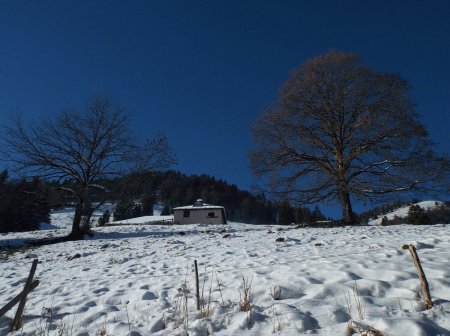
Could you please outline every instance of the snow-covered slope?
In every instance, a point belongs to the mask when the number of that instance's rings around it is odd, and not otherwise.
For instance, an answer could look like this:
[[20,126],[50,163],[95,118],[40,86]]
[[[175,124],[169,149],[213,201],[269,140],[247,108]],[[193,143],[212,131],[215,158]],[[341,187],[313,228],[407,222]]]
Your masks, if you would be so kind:
[[[187,332],[191,335],[283,335],[346,335],[347,323],[351,318],[376,328],[388,335],[450,335],[450,267],[450,225],[420,226],[372,226],[325,229],[313,228],[293,229],[285,227],[280,232],[274,226],[260,226],[232,223],[228,225],[132,225],[97,228],[95,236],[83,241],[62,243],[14,253],[1,261],[0,278],[0,301],[2,305],[19,293],[23,286],[34,258],[40,259],[35,277],[42,282],[29,296],[24,317],[23,329],[12,335],[99,335],[104,329],[107,335],[175,335]],[[420,283],[410,256],[400,248],[405,243],[415,243],[427,276],[435,308],[425,311],[421,300],[416,298]],[[195,293],[194,260],[199,263],[200,287],[206,301],[211,297],[210,316],[201,318],[196,309]],[[0,235],[0,246],[10,244],[24,238],[63,234],[65,229],[22,234]],[[239,304],[244,278],[252,281],[250,293],[251,312],[241,312]],[[0,319],[0,335],[6,335],[14,313],[13,309]],[[273,300],[269,293],[280,290],[279,300]],[[357,308],[358,297],[364,306],[360,313]],[[276,238],[285,238],[284,242],[276,242]]]
[[[368,225],[377,225],[381,224],[382,218],[385,216],[390,220],[394,218],[395,217],[404,218],[408,215],[409,206],[405,206],[405,207],[400,208],[387,214],[379,217],[375,219],[369,221]],[[415,204],[419,205],[422,209],[427,210],[433,209],[437,207],[439,205],[443,203],[439,201],[421,201],[423,202],[415,203]]]
[[[40,227],[41,230],[46,230],[63,229],[68,230],[71,228],[72,220],[74,213],[74,207],[67,207],[57,210],[53,210],[50,215],[50,223],[42,223]],[[107,202],[92,214],[91,220],[94,226],[96,226],[98,222],[98,219],[102,216],[103,212],[108,211],[112,214],[113,212],[114,206],[111,202]]]

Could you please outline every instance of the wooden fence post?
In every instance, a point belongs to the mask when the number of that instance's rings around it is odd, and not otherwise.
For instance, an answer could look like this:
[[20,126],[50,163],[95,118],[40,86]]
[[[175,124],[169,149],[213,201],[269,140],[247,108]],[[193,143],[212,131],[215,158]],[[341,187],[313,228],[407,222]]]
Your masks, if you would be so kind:
[[[22,296],[23,292],[22,290],[21,292],[8,303],[2,308],[0,310],[0,317],[2,316],[8,311],[16,305],[20,300]],[[39,284],[40,283],[39,280],[34,280],[31,285],[30,290],[31,291],[35,289]]]
[[199,285],[198,268],[197,264],[197,260],[194,260],[195,275],[196,281],[196,296],[197,310],[200,310],[200,302]]
[[11,331],[15,331],[20,329],[22,324],[21,321],[22,321],[22,317],[25,306],[26,300],[28,294],[31,290],[33,279],[37,267],[38,261],[38,259],[34,259],[32,265],[30,272],[23,291],[21,297],[17,311],[12,323],[11,327]]
[[420,261],[419,257],[418,257],[416,249],[414,245],[410,244],[409,246],[404,246],[404,249],[408,248],[414,263],[419,276],[419,278],[421,282],[422,290],[425,300],[427,304],[427,309],[431,309],[433,307],[433,303],[431,299],[428,282],[427,280]]

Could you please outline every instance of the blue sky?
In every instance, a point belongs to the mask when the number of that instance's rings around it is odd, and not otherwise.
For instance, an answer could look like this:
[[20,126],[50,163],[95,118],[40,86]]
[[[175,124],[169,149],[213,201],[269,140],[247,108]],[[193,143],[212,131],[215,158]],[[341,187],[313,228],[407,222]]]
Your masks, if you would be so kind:
[[166,134],[177,155],[179,163],[175,168],[187,174],[206,173],[249,189],[254,182],[248,169],[247,154],[252,145],[250,130],[253,121],[276,97],[278,88],[287,78],[290,70],[307,60],[332,48],[359,53],[365,63],[377,70],[399,72],[413,87],[412,96],[433,140],[440,143],[438,150],[450,153],[449,129],[450,118],[450,4],[446,1],[186,1],[20,1],[2,0],[0,6],[0,122],[4,122],[6,113],[17,108],[30,120],[54,113],[63,108],[83,108],[90,96],[108,94],[132,115],[132,128],[140,139],[151,138],[160,132]]

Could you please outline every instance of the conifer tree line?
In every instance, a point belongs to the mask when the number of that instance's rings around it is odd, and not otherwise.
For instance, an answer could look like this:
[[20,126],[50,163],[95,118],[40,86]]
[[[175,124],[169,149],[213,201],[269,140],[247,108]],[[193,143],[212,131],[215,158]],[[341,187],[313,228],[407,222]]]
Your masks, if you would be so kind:
[[0,232],[3,233],[7,232],[28,231],[39,229],[41,223],[48,223],[50,220],[50,207],[49,186],[37,178],[32,178],[31,180],[23,179],[16,181],[10,181],[6,169],[0,173]]
[[[312,209],[305,207],[293,207],[287,200],[276,202],[266,199],[263,194],[256,195],[245,190],[241,190],[235,185],[208,175],[186,175],[172,170],[163,172],[153,172],[135,173],[119,178],[100,181],[108,189],[107,200],[114,203],[114,213],[105,212],[97,224],[102,226],[110,220],[120,220],[149,215],[153,215],[156,202],[164,205],[161,215],[170,215],[174,207],[193,204],[198,198],[202,198],[205,202],[226,207],[228,220],[253,224],[312,224],[326,219],[317,206]],[[50,210],[74,205],[73,200],[63,191],[65,187],[70,187],[69,182],[57,183],[45,182],[36,177],[32,178],[15,180],[8,177],[8,171],[0,172],[0,233],[38,230],[41,223],[50,223]],[[433,210],[425,210],[416,205],[420,200],[415,199],[411,201],[400,200],[381,206],[360,214],[360,219],[364,222],[385,214],[403,206],[410,206],[408,216],[404,218],[383,219],[382,225],[390,225],[406,223],[419,224],[450,223],[450,202],[439,203]],[[93,201],[104,201],[105,196],[102,192],[93,196]]]
[[224,206],[226,210],[228,220],[253,224],[281,224],[302,223],[325,219],[317,206],[313,211],[307,208],[294,208],[287,202],[273,202],[261,194],[257,195],[244,190],[240,190],[237,186],[204,174],[188,176],[177,171],[165,171],[167,172],[136,173],[116,179],[102,182],[111,192],[111,198],[117,202],[113,219],[118,220],[153,214],[153,205],[157,202],[164,204],[162,215],[170,215],[174,207],[194,204],[197,199],[203,199],[206,203]]
[[[108,191],[107,196],[108,201],[114,203],[114,214],[105,213],[96,224],[103,225],[111,219],[120,220],[149,215],[153,215],[154,205],[159,203],[164,205],[162,215],[170,215],[174,207],[193,204],[198,198],[202,198],[205,202],[226,207],[227,220],[255,224],[285,224],[314,222],[325,219],[318,207],[312,210],[305,208],[294,208],[287,201],[281,202],[273,202],[267,199],[262,195],[255,195],[245,190],[241,190],[235,185],[207,175],[196,175],[188,176],[176,171],[156,172],[135,173],[119,178],[100,181]],[[62,190],[70,186],[70,182],[52,183],[45,182],[37,178],[15,180],[9,179],[7,171],[3,171],[0,175],[0,233],[9,232],[39,230],[41,223],[50,223],[50,210],[73,206],[74,200]],[[104,193],[93,194],[93,201],[104,202],[105,198]]]

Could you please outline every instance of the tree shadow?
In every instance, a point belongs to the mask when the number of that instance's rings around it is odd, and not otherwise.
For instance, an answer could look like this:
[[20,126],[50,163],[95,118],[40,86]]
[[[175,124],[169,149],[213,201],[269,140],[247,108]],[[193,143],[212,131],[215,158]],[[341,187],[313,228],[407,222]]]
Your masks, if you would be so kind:
[[[127,239],[148,237],[155,238],[160,238],[179,237],[197,234],[205,234],[204,231],[192,229],[190,230],[176,230],[169,228],[167,230],[149,231],[145,230],[125,232],[121,231],[112,231],[108,232],[96,231],[89,231],[81,238],[75,238],[69,235],[64,235],[55,237],[31,238],[20,238],[2,239],[0,246],[0,252],[6,253],[12,253],[26,250],[42,246],[57,244],[70,241],[97,240],[104,240]],[[0,261],[2,258],[2,254],[0,253]]]
[[121,231],[107,232],[96,232],[91,236],[87,237],[87,240],[93,240],[116,239],[141,238],[143,237],[162,238],[177,237],[188,236],[196,234],[205,234],[204,232],[197,230],[180,230],[166,229],[168,230],[148,231],[143,231],[125,232]]

